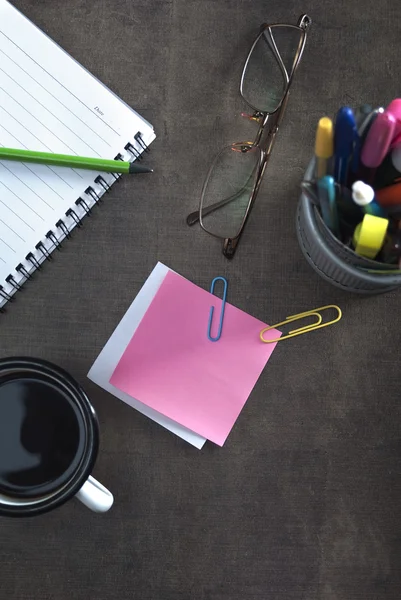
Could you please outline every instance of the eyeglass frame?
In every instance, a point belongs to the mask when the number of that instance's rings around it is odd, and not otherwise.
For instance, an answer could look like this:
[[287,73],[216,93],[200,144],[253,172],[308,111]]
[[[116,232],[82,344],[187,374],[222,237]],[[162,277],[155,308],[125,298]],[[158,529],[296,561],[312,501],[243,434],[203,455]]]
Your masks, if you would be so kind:
[[[203,202],[205,191],[215,164],[215,159],[210,167],[202,188],[199,209],[187,216],[187,224],[191,226],[198,222],[203,230],[214,237],[224,240],[223,247],[223,255],[232,260],[257,196],[279,127],[283,118],[288,100],[289,92],[293,78],[298,67],[304,51],[307,37],[307,33],[312,21],[306,13],[299,17],[297,25],[291,25],[283,23],[268,24],[264,23],[260,26],[260,30],[249,51],[242,72],[239,90],[241,96],[244,101],[254,112],[250,119],[259,122],[259,129],[253,142],[235,142],[228,147],[236,147],[239,151],[246,152],[256,147],[260,150],[259,164],[257,168],[257,174],[250,195],[247,207],[241,224],[236,236],[227,238],[209,231],[203,223],[202,213],[205,216],[234,200],[238,194],[220,201],[203,209]],[[279,27],[298,29],[302,34],[294,58],[290,74],[289,75],[278,50],[271,32],[269,44],[284,76],[286,83],[281,100],[274,111],[262,111],[250,103],[245,97],[243,91],[243,85],[248,64],[255,47],[266,30]]]

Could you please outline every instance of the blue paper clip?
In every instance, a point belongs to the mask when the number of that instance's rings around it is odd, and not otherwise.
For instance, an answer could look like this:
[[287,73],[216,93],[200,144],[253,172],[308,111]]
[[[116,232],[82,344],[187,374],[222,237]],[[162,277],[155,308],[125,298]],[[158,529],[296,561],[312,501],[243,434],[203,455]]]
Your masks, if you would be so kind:
[[220,280],[223,281],[224,287],[221,310],[219,326],[218,332],[216,337],[211,337],[211,329],[213,318],[214,310],[214,306],[211,306],[209,316],[207,335],[210,341],[215,342],[219,340],[221,336],[224,316],[225,306],[227,294],[227,288],[228,284],[226,278],[219,276],[213,279],[210,290],[210,294],[214,294],[214,289],[216,281]]

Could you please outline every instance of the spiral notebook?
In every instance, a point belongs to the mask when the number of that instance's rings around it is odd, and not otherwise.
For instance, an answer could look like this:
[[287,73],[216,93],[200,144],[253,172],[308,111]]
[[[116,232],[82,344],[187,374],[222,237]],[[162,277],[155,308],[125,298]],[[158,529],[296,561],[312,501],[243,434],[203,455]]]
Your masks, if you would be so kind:
[[[134,161],[139,160],[155,137],[153,127],[69,55],[6,0],[0,0],[0,145],[6,147]],[[31,276],[91,210],[119,176],[105,173],[0,160],[0,310]]]

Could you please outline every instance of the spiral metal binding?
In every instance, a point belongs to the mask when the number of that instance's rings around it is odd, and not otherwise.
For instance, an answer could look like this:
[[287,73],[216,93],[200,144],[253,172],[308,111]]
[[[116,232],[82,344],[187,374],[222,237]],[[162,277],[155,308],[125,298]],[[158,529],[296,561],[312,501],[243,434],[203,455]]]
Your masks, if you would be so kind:
[[[121,177],[121,173],[119,174],[115,173],[111,173],[111,174],[115,180],[116,181],[120,179]],[[114,160],[118,160],[122,161],[124,160],[123,156],[119,153],[114,157]]]
[[70,231],[63,220],[60,219],[56,224],[56,227],[60,229],[64,234],[65,238],[69,239],[70,237],[71,239],[71,235]]
[[131,154],[138,162],[142,159],[141,154],[129,141],[125,146],[125,150]]
[[15,269],[16,271],[24,276],[26,280],[30,279],[32,275],[28,272],[26,268],[20,263]]
[[134,137],[135,139],[139,144],[145,152],[150,152],[150,150],[146,143],[144,141],[143,136],[141,132],[138,132]]
[[89,207],[85,200],[81,197],[80,197],[75,201],[75,205],[82,208],[85,212],[86,216],[91,216],[92,209]]
[[0,296],[8,302],[12,302],[14,300],[12,296],[7,293],[4,289],[3,286],[0,285]]
[[13,276],[13,275],[10,274],[7,278],[6,276],[6,282],[10,284],[14,289],[16,291],[20,291],[22,287],[19,283],[17,283]]
[[90,186],[85,190],[85,194],[86,194],[92,198],[96,205],[97,204],[101,202],[101,198],[100,197],[96,192],[92,186]]
[[95,182],[96,183],[102,187],[104,189],[105,193],[108,193],[110,189],[110,185],[107,182],[103,177],[99,175],[100,176],[96,177]]
[[83,224],[82,225],[82,220],[73,209],[68,209],[65,214],[66,214],[67,217],[69,217],[73,219],[77,227],[81,228]]
[[62,245],[61,244],[54,232],[51,230],[49,230],[46,234],[46,238],[51,241],[57,250],[60,250]]
[[53,260],[53,258],[51,254],[43,243],[44,242],[38,242],[40,243],[36,244],[35,249],[41,252],[45,260],[49,260],[49,261]]
[[[39,260],[31,252],[26,255],[25,260],[31,264],[34,270],[40,270],[43,262],[49,260],[53,260],[53,256],[44,243],[41,241],[35,245],[35,249],[42,254]],[[85,216],[91,216],[92,210],[85,198],[80,197],[75,201],[75,205],[84,211]],[[53,245],[55,249],[61,250],[62,244],[53,230],[49,230],[45,236]],[[71,218],[77,227],[82,227],[82,219],[74,209],[70,208],[65,213],[66,217]],[[125,150],[131,154],[135,160],[142,160],[141,152],[131,143],[125,144]],[[14,269],[18,274],[22,275],[24,279],[23,283],[32,277],[32,273],[21,263]],[[91,185],[85,190],[85,194],[91,198],[95,204],[101,203],[101,197]],[[71,237],[71,232],[64,220],[60,219],[55,225],[64,235],[67,239]],[[105,193],[109,191],[111,186],[107,182],[105,178],[99,175],[94,181]],[[5,280],[16,292],[21,290],[22,284],[18,283],[11,273]],[[138,132],[134,137],[144,153],[150,151],[144,140],[142,133]],[[2,285],[0,285],[0,298],[10,303],[14,300],[13,296],[6,291]],[[124,156],[120,153],[116,155],[114,160],[119,160],[124,161]],[[109,173],[116,180],[120,179],[121,174]],[[0,307],[0,313],[6,312],[4,307]]]
[[25,258],[28,261],[32,264],[35,270],[39,270],[41,269],[41,265],[34,255],[32,253],[28,253]]
[[[0,298],[2,298],[7,302],[12,302],[13,300],[12,296],[11,296],[4,290],[3,286],[0,285]],[[0,309],[0,313],[4,313],[5,311],[5,310],[2,306]]]

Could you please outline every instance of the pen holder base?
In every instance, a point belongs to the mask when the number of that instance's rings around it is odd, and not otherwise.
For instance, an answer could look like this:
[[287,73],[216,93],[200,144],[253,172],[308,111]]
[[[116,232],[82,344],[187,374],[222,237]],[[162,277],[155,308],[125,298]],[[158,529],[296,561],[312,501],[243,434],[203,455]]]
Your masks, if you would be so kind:
[[301,249],[310,266],[324,279],[333,285],[347,291],[359,294],[372,295],[388,292],[401,286],[401,273],[389,274],[372,273],[367,270],[383,270],[386,265],[365,258],[356,254],[353,250],[339,241],[325,225],[318,211],[305,196],[301,195],[297,208],[296,221],[296,232]]
[[[296,231],[300,247],[307,261],[319,276],[333,285],[341,289],[358,294],[369,295],[376,295],[394,290],[401,286],[401,273],[373,273],[368,270],[383,271],[391,268],[391,266],[357,255],[354,250],[337,239],[324,223],[319,211],[303,193],[298,202],[296,218]],[[305,174],[305,180],[312,180],[315,170],[315,159],[311,159]]]

